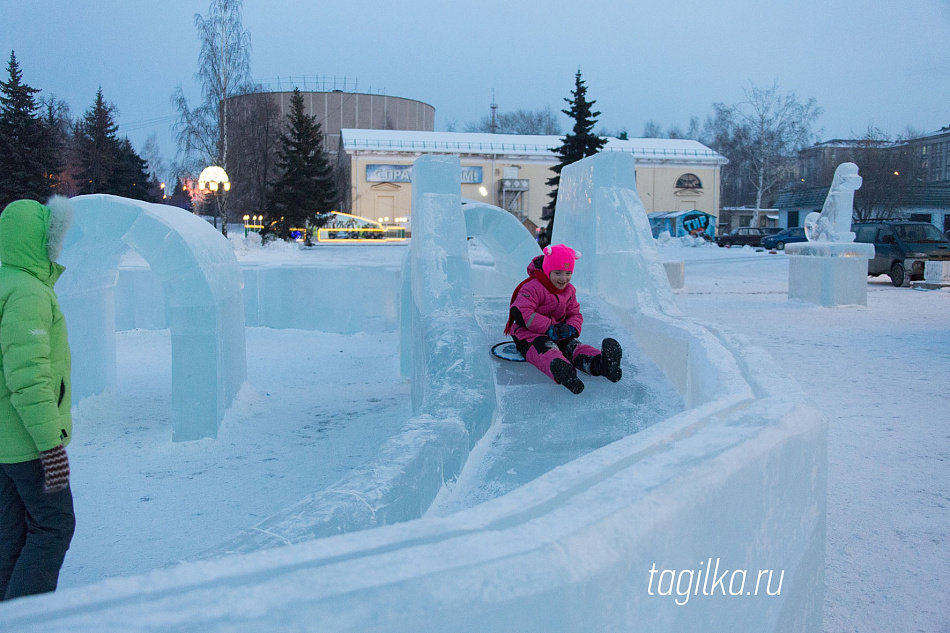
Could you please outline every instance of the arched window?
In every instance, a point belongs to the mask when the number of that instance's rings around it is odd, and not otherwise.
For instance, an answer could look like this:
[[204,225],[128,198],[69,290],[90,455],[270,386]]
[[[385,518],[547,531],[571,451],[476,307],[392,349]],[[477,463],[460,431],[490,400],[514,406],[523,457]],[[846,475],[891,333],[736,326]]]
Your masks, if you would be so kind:
[[686,173],[677,180],[675,187],[678,189],[702,189],[702,184],[699,178],[694,174],[690,173]]

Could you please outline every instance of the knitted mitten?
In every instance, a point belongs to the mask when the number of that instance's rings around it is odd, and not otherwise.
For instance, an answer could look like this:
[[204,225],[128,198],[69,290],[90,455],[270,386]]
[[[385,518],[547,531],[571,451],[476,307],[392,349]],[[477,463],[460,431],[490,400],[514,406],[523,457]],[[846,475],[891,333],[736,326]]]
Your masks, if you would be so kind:
[[65,489],[69,483],[69,465],[67,455],[63,445],[60,445],[55,448],[40,452],[40,457],[45,477],[44,486],[44,492],[49,493],[57,492]]

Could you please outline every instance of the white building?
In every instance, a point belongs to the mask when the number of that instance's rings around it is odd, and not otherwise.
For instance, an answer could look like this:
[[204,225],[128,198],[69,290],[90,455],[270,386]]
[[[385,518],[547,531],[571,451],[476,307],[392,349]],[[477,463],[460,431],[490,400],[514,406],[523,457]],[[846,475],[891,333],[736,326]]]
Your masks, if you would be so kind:
[[[345,211],[381,222],[409,227],[411,212],[411,165],[422,154],[454,154],[460,157],[462,165],[462,196],[473,200],[487,202],[509,210],[531,230],[545,223],[544,208],[551,204],[547,181],[555,175],[551,168],[559,162],[553,150],[560,146],[563,137],[557,136],[352,129],[342,129],[338,158],[351,194],[343,198],[351,204]],[[696,209],[719,217],[720,171],[728,159],[694,140],[650,138],[623,140],[610,137],[602,151],[632,152],[637,159],[637,188],[648,213]]]

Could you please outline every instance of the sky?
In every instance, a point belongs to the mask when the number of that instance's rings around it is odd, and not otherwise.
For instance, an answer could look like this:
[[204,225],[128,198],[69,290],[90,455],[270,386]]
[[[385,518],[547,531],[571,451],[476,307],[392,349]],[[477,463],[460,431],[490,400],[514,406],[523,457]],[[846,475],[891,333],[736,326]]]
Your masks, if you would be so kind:
[[[275,87],[303,77],[328,77],[353,88],[419,100],[436,107],[436,130],[459,129],[489,113],[493,95],[500,111],[565,107],[579,68],[600,114],[597,129],[640,135],[646,122],[686,128],[692,115],[704,120],[716,102],[737,104],[751,85],[794,91],[802,101],[814,97],[823,111],[814,128],[820,140],[861,136],[871,125],[894,137],[907,131],[931,132],[950,124],[950,0],[806,0],[781,4],[747,0],[641,2],[634,0],[603,0],[599,2],[484,0],[478,4],[430,0],[313,3],[296,0],[244,0],[243,22],[252,39],[252,78]],[[0,1],[0,51],[5,81],[10,50],[15,52],[26,83],[68,103],[75,118],[92,105],[98,87],[117,108],[120,135],[128,136],[140,152],[148,135],[155,133],[166,159],[174,159],[175,145],[171,126],[178,117],[169,97],[180,83],[193,106],[201,96],[195,78],[199,49],[195,13],[207,14],[209,0],[165,0],[157,2],[46,0],[42,2]],[[567,117],[559,114],[563,130],[569,129]]]

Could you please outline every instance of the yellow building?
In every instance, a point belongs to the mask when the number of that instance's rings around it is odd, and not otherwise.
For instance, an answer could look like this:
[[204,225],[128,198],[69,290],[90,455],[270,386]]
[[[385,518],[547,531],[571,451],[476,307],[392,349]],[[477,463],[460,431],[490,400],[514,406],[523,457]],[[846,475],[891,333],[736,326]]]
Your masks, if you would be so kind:
[[[555,174],[551,169],[558,162],[553,150],[561,145],[561,136],[520,135],[354,129],[342,129],[338,159],[350,190],[348,212],[377,221],[409,227],[411,220],[411,165],[422,154],[451,154],[459,156],[462,164],[462,196],[475,201],[486,202],[507,209],[532,230],[546,223],[544,209],[550,204],[548,180]],[[636,158],[637,187],[647,213],[696,209],[718,218],[720,190],[720,168],[728,162],[724,157],[696,141],[679,139],[638,139],[622,140],[610,138],[602,151],[631,152]]]

